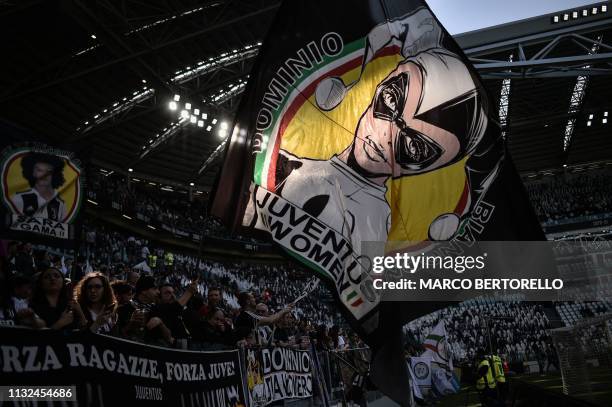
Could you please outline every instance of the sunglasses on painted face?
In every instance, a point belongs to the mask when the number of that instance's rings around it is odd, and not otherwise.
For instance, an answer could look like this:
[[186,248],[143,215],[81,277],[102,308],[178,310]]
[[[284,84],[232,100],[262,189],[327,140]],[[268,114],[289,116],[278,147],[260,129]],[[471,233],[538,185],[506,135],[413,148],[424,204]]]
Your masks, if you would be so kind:
[[438,144],[423,134],[407,126],[402,116],[406,102],[408,85],[408,73],[403,73],[388,79],[378,87],[373,104],[373,116],[378,119],[393,122],[400,130],[395,143],[395,160],[401,168],[409,170],[420,170],[427,167],[437,160],[442,154],[443,150]]

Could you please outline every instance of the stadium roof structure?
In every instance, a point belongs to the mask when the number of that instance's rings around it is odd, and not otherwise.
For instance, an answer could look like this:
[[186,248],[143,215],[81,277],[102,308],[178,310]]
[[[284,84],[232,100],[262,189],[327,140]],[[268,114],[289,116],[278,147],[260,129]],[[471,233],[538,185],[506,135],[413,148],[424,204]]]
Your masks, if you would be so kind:
[[[173,186],[186,186],[193,182],[198,189],[207,190],[214,181],[222,154],[222,135],[226,134],[259,49],[280,2],[276,0],[119,0],[98,0],[12,1],[0,0],[0,29],[3,33],[0,99],[1,119],[29,130],[42,139],[60,144],[75,144],[91,147],[94,163],[111,170],[154,181]],[[544,174],[564,168],[604,165],[612,159],[612,128],[607,116],[612,110],[612,15],[606,2],[461,34],[455,37],[482,76],[497,107],[517,168],[527,175]]]
[[484,79],[485,85],[496,101],[510,150],[518,168],[524,175],[549,174],[566,168],[580,170],[586,167],[592,168],[612,162],[612,129],[608,117],[612,110],[612,16],[609,10],[609,1],[461,34],[455,37],[458,42]]

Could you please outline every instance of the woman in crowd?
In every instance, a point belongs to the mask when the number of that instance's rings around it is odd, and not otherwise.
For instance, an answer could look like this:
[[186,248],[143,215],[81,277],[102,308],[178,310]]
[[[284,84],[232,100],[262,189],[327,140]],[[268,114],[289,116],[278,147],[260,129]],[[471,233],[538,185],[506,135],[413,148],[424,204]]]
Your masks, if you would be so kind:
[[110,333],[115,325],[117,320],[115,296],[109,282],[108,278],[101,272],[93,272],[87,274],[77,285],[75,289],[75,297],[79,306],[77,312],[81,312],[88,328],[95,333]]
[[219,308],[213,308],[209,310],[201,329],[200,332],[193,333],[195,338],[208,344],[215,345],[221,348],[235,346],[236,342],[236,338],[231,328],[227,327],[223,310]]
[[74,329],[77,325],[78,321],[73,310],[75,303],[69,300],[69,296],[70,292],[69,287],[65,282],[62,273],[56,268],[47,268],[38,275],[35,286],[31,304],[31,308],[37,317],[43,320],[46,327],[53,329],[60,330]]

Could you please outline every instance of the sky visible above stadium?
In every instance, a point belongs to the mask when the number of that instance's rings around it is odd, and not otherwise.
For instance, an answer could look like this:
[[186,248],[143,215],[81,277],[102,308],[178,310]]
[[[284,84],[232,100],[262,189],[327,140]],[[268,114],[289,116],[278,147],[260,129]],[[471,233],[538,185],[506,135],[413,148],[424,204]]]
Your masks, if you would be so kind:
[[563,10],[601,2],[601,0],[485,0],[427,0],[428,4],[445,27],[452,34],[456,34],[537,16]]

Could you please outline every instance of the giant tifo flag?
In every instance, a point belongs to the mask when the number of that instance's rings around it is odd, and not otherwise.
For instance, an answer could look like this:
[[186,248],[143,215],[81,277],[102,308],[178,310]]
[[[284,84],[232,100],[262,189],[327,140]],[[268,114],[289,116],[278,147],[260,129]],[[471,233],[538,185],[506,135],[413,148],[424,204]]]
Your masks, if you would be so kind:
[[362,242],[419,242],[454,239],[473,240],[540,240],[543,236],[518,177],[506,153],[495,109],[469,61],[422,0],[374,0],[352,1],[292,0],[283,3],[262,47],[240,105],[226,152],[211,211],[235,231],[263,231],[294,257],[330,284],[348,320],[374,350],[371,370],[372,380],[393,399],[405,404],[409,389],[406,365],[401,352],[401,324],[431,310],[430,304],[382,302],[371,284],[370,259],[363,254]]

